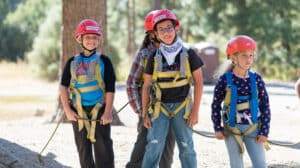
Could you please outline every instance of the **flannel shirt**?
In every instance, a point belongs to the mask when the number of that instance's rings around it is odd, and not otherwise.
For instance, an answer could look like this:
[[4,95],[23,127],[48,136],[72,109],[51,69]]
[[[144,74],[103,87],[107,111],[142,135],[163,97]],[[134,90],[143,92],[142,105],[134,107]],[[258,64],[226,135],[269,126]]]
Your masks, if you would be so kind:
[[144,71],[145,61],[155,50],[155,47],[151,44],[147,46],[149,47],[139,50],[135,57],[131,67],[130,73],[128,76],[126,84],[126,89],[128,98],[131,106],[135,113],[139,114],[140,116],[142,113],[141,90],[143,80],[142,77]]

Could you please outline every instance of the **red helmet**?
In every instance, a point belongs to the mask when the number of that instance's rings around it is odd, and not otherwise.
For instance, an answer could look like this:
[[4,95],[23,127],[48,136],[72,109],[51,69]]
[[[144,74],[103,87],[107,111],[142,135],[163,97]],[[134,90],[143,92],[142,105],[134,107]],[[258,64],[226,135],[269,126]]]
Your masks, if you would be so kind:
[[256,42],[251,38],[249,36],[243,35],[238,35],[231,39],[227,45],[226,54],[227,52],[227,57],[237,52],[248,50],[256,50],[257,46],[256,47]]
[[147,32],[153,30],[154,25],[153,24],[153,18],[155,14],[158,10],[153,10],[155,11],[150,11],[146,16],[144,22],[144,28],[145,32]]
[[162,9],[158,11],[157,11],[154,16],[153,19],[153,27],[159,22],[163,20],[169,19],[174,21],[176,24],[177,27],[178,25],[180,29],[180,23],[178,19],[176,17],[174,13],[167,9]]
[[101,27],[97,22],[91,19],[85,19],[81,21],[78,25],[76,29],[76,39],[79,36],[86,34],[95,34],[100,35],[102,34]]

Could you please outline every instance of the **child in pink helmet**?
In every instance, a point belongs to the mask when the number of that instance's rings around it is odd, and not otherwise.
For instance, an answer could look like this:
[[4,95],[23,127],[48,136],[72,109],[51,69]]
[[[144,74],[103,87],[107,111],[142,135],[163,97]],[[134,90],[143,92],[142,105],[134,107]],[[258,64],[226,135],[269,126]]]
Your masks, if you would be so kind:
[[239,168],[244,167],[243,162],[243,154],[246,148],[252,162],[253,167],[258,168],[267,168],[264,147],[264,143],[266,143],[270,127],[270,119],[271,115],[270,111],[268,94],[263,79],[258,73],[250,70],[256,56],[257,44],[250,36],[240,35],[231,39],[228,44],[226,49],[227,57],[231,62],[231,64],[227,69],[219,78],[216,84],[214,91],[213,101],[211,106],[212,110],[211,117],[214,127],[216,139],[225,140],[229,156],[231,168]]
[[[198,114],[202,93],[203,85],[202,72],[201,67],[203,63],[198,54],[194,50],[184,46],[182,40],[177,34],[180,28],[180,23],[173,12],[166,9],[162,9],[155,14],[153,19],[154,31],[158,40],[160,41],[160,46],[147,60],[147,64],[145,70],[144,84],[142,90],[142,111],[144,119],[144,126],[148,129],[146,151],[143,161],[142,168],[156,168],[161,157],[165,141],[169,128],[173,130],[179,151],[179,156],[182,168],[197,168],[196,153],[194,149],[191,127],[198,123]],[[193,95],[194,101],[192,101],[191,89],[192,83],[194,87]]]
[[[144,155],[145,151],[145,147],[147,142],[146,138],[147,134],[147,129],[143,125],[142,111],[141,88],[143,84],[143,75],[147,59],[151,55],[152,55],[155,49],[159,47],[159,41],[157,40],[153,30],[153,17],[158,10],[155,10],[148,13],[145,18],[144,23],[144,27],[145,35],[144,40],[140,49],[135,57],[128,77],[126,86],[127,88],[127,93],[131,106],[135,113],[139,114],[138,131],[138,135],[131,154],[130,161],[126,164],[126,168],[141,168]],[[161,158],[159,163],[159,167],[167,168],[171,168],[171,165],[173,160],[173,156],[175,143],[175,139],[174,134],[170,128],[167,136],[163,154]]]
[[101,26],[95,21],[91,19],[86,19],[81,21],[77,27],[75,38],[82,48],[82,52],[70,58],[65,65],[62,76],[60,88],[61,100],[67,119],[72,122],[76,145],[79,154],[80,164],[82,168],[89,168],[93,167],[102,168],[114,168],[114,160],[113,143],[111,137],[112,107],[114,98],[115,86],[115,81],[116,79],[113,66],[108,56],[101,54],[96,51],[100,44],[100,40],[102,33]]

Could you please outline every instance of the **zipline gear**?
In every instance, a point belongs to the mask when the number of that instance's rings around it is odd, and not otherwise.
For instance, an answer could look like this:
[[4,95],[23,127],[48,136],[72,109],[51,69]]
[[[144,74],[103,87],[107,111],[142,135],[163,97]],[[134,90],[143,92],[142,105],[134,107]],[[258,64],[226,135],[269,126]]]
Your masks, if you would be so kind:
[[158,10],[154,10],[150,12],[146,15],[146,16],[144,20],[144,28],[145,32],[152,31],[154,27],[153,20],[153,18],[156,12],[158,12]]
[[227,45],[226,51],[227,55],[227,59],[229,59],[229,55],[231,55],[241,51],[252,50],[256,50],[257,48],[256,42],[251,38],[248,36],[244,35],[240,35],[231,39]]
[[[78,120],[78,126],[80,132],[84,126],[87,131],[87,138],[92,142],[96,141],[95,137],[96,121],[95,121],[98,115],[99,110],[103,107],[105,100],[105,88],[103,80],[104,72],[104,64],[101,59],[101,55],[98,53],[96,53],[89,58],[85,58],[79,54],[79,55],[75,56],[73,61],[71,63],[71,77],[70,90],[72,95],[70,96],[77,111],[80,118],[88,118],[88,115],[94,121],[90,122],[85,120]],[[88,106],[95,105],[89,114],[81,106]]]
[[187,120],[190,114],[191,95],[189,94],[183,102],[173,112],[169,112],[166,108],[161,101],[162,95],[162,89],[168,89],[187,85],[191,85],[192,81],[192,75],[188,58],[187,48],[182,47],[182,51],[180,54],[180,71],[163,71],[162,62],[162,55],[158,49],[154,58],[154,69],[152,77],[153,86],[152,87],[152,93],[150,97],[150,101],[148,109],[149,114],[153,114],[152,121],[158,118],[160,111],[171,118],[175,116],[181,109],[185,107],[185,113],[184,118]]
[[173,12],[167,9],[162,9],[158,11],[157,11],[154,16],[153,19],[153,26],[155,29],[155,25],[159,22],[163,20],[165,20],[169,19],[174,21],[177,27],[178,26],[180,29],[180,24],[179,20],[178,20]]
[[[241,154],[243,154],[245,150],[243,144],[242,140],[242,136],[246,136],[250,134],[254,131],[259,128],[258,116],[259,112],[258,105],[258,95],[256,81],[255,73],[254,72],[250,70],[248,73],[250,78],[250,82],[251,96],[242,96],[238,95],[236,85],[233,84],[232,79],[232,71],[225,72],[227,84],[225,99],[224,98],[223,112],[224,130],[225,134],[229,134],[234,136],[234,138],[238,144],[240,151]],[[235,127],[237,122],[239,122],[240,118],[237,112],[241,110],[245,110],[246,109],[250,109],[251,114],[251,118],[248,118],[248,121],[250,125],[251,125],[249,129],[244,132],[242,132],[236,127]],[[268,144],[264,142],[265,149],[268,150],[270,149]],[[244,102],[238,104],[239,101]]]
[[[274,140],[270,140],[268,139],[267,141],[269,144],[279,146],[284,147],[299,148],[296,146],[300,145],[300,142],[293,143],[293,142],[288,143],[286,142]],[[201,136],[209,138],[215,138],[215,134],[212,132],[203,131],[192,128],[191,128],[193,132]],[[250,136],[243,134],[239,133],[235,133],[235,132],[236,131],[232,132],[232,134],[240,136],[244,136],[250,138],[256,139],[257,137]]]
[[[99,36],[103,35],[102,34],[101,25],[100,25],[95,21],[91,19],[83,19],[78,25],[76,29],[76,32],[75,37],[80,44],[81,47],[85,50],[92,52],[96,51],[97,48],[89,49],[84,46],[82,42],[82,35],[89,34],[95,34]],[[80,40],[81,42],[78,41],[78,38],[81,37]]]
[[[251,121],[248,122],[256,124],[258,123],[258,100],[258,94],[257,90],[255,73],[254,72],[250,70],[248,73],[250,78],[251,85],[250,86],[251,92],[251,96],[242,96],[238,95],[236,85],[233,84],[232,79],[232,72],[230,71],[226,72],[226,77],[227,83],[226,94],[225,96],[223,109],[224,115],[224,122],[229,122],[229,127],[234,127],[239,116],[237,115],[237,111],[238,111],[251,108],[250,109],[251,113]],[[238,104],[238,101],[243,101],[243,103]]]
[[[63,114],[57,123],[56,127],[55,128],[47,142],[42,149],[37,155],[37,159],[42,166],[44,166],[44,162],[42,158],[42,154],[47,147],[50,142],[54,136],[58,128],[62,121],[64,121],[66,115],[65,114],[64,112]],[[121,112],[129,103],[128,101],[127,103],[122,106],[119,110],[112,114],[115,115]],[[100,120],[95,119],[97,120],[95,120],[87,118],[78,118],[78,120],[96,121],[97,122],[102,121]]]
[[102,35],[101,25],[100,25],[95,21],[91,19],[85,19],[81,21],[78,25],[76,29],[76,36],[74,37],[78,38],[76,37],[87,34],[95,34],[100,36],[101,35]]

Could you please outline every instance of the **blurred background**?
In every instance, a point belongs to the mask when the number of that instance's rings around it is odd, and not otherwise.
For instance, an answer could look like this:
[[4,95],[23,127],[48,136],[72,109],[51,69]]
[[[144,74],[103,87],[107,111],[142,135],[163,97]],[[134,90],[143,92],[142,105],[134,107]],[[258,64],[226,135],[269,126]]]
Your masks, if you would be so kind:
[[[85,7],[85,3],[94,8],[101,4],[102,10],[98,13],[105,12],[105,18],[99,18],[105,29],[105,54],[110,55],[117,70],[118,80],[124,81],[136,51],[140,47],[144,34],[143,26],[144,17],[151,9],[168,8],[174,12],[182,24],[180,35],[186,43],[195,44],[204,42],[216,46],[219,50],[219,62],[224,61],[226,43],[230,38],[238,34],[245,34],[254,38],[258,44],[258,53],[259,57],[253,68],[262,74],[267,79],[286,81],[295,81],[300,75],[300,1],[294,0],[234,0],[230,1],[206,0],[145,0],[141,1],[133,0],[111,0],[107,1],[97,0],[90,0],[86,2],[67,0],[0,0],[0,61],[4,62],[22,62],[30,65],[33,75],[52,81],[57,80],[59,72],[63,45],[62,40],[64,23],[62,14],[68,10],[67,6],[71,4]],[[73,25],[74,30],[68,30],[73,33],[81,18],[87,17],[80,13],[78,8],[78,12],[73,10],[71,15],[65,16],[66,19],[78,18],[78,22]],[[72,34],[66,38],[74,41]],[[71,52],[67,57],[73,56]]]

